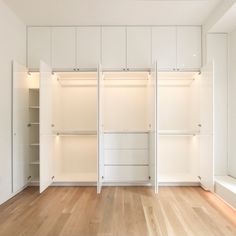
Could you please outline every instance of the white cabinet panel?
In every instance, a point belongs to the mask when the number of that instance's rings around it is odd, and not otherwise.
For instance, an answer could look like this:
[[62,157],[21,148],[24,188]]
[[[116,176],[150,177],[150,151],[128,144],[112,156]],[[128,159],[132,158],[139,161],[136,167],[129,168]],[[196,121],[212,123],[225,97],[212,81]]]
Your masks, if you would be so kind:
[[143,150],[105,150],[104,157],[104,164],[107,165],[147,165],[149,160],[148,159],[148,150],[146,149]]
[[177,27],[177,68],[182,69],[200,69],[201,67],[201,27]]
[[177,57],[176,52],[176,27],[170,27],[172,26],[168,27],[153,27],[152,30],[152,62],[157,61],[158,67],[158,69],[165,70],[170,70],[168,69],[174,70],[176,67],[176,61]]
[[76,66],[76,28],[72,27],[54,27],[52,30],[52,65],[53,69],[74,69]]
[[134,69],[151,68],[151,28],[149,27],[127,27],[127,68],[130,69]]
[[103,27],[102,30],[102,64],[105,69],[125,69],[126,67],[126,28],[124,27]]
[[104,180],[110,182],[137,182],[148,181],[149,179],[149,167],[147,166],[105,166],[105,171]]
[[18,62],[13,62],[13,73],[12,96],[13,94],[12,101],[12,161],[12,176],[13,184],[12,188],[14,194],[15,193],[25,187],[28,181],[29,172],[28,169],[28,137],[29,139],[28,133],[29,131],[27,126],[28,122],[28,110],[29,104],[28,97],[29,89],[28,91],[29,86],[29,82],[27,74],[27,69],[23,66],[17,63]]
[[97,178],[97,193],[99,193],[100,194],[102,189],[102,185],[104,173],[104,136],[103,127],[104,121],[103,114],[103,110],[104,96],[103,98],[104,92],[104,82],[102,73],[102,68],[100,64],[98,66],[97,77],[98,75],[97,97],[97,171],[98,169]]
[[51,68],[41,61],[40,64],[40,194],[49,187],[53,180],[52,175],[53,177],[53,168],[54,136],[52,130],[53,95],[53,81]]
[[97,68],[97,66],[100,60],[100,45],[101,47],[100,41],[101,43],[100,36],[100,27],[78,27],[77,30],[77,66],[79,69],[82,68],[89,69],[93,68]]
[[200,169],[201,183],[203,187],[213,192],[214,190],[214,150],[213,152],[214,144],[214,66],[212,62],[202,68],[202,72],[200,82],[200,114],[201,114],[200,118],[201,122],[200,139]]
[[51,28],[49,27],[29,27],[28,30],[28,68],[31,69],[39,69],[40,60],[42,60],[46,62],[46,63],[50,65],[51,63]]
[[105,134],[104,141],[104,145],[105,149],[148,149],[148,135],[146,134]]
[[158,114],[158,92],[157,94],[158,87],[157,89],[158,83],[158,77],[157,62],[155,62],[152,67],[151,74],[151,75],[149,79],[147,88],[148,90],[148,102],[149,108],[148,106],[150,130],[149,133],[149,162],[150,181],[153,188],[156,194],[158,191],[158,171],[157,173],[158,165]]

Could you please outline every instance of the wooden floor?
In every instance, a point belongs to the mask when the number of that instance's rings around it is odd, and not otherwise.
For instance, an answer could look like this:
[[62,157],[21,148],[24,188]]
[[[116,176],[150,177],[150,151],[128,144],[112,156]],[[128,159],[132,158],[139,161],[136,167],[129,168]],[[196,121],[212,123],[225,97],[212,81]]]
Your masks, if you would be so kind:
[[204,191],[198,187],[162,187],[158,196],[154,195],[151,189],[144,187],[104,187],[101,195],[96,195],[96,187],[51,187],[39,196],[36,187],[30,187],[0,207],[0,236],[32,236],[36,235],[45,236],[49,235],[54,236],[60,235],[67,236],[91,236],[95,235],[106,236],[116,235],[123,236],[145,236],[149,235],[178,236],[213,236],[236,235],[236,212],[234,211],[212,194]]

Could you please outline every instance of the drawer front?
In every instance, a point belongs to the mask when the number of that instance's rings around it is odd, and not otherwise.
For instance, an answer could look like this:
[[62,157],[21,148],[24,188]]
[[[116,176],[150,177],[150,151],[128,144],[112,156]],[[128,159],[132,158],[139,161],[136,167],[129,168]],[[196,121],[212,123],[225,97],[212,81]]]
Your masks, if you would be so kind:
[[139,182],[148,181],[149,179],[149,167],[147,166],[105,166],[104,171],[105,171],[104,176],[104,181],[107,182]]
[[105,149],[148,149],[148,135],[146,134],[105,134],[104,137],[104,145]]
[[139,150],[124,150],[121,149],[117,150],[105,150],[104,157],[105,155],[104,161],[105,165],[147,165],[148,163],[148,151],[147,149]]

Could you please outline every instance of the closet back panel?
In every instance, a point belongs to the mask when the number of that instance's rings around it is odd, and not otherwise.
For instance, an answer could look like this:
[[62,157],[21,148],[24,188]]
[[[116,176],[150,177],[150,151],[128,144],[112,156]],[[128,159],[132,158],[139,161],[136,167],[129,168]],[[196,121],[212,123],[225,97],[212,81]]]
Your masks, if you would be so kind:
[[143,131],[147,130],[148,125],[147,104],[147,88],[143,82],[144,81],[126,81],[130,86],[118,81],[109,81],[109,83],[105,83],[104,94],[104,130],[125,131]]
[[70,180],[71,181],[96,181],[97,165],[97,137],[90,135],[82,135],[78,136],[57,136],[56,145],[56,160],[54,163],[55,181],[63,180],[64,181]]
[[91,130],[93,131],[97,129],[97,87],[60,87],[57,92],[55,118],[55,125],[56,129],[68,131],[75,130],[79,131],[84,130],[86,131]]
[[190,95],[191,91],[190,91],[189,87],[162,87],[158,89],[159,97],[159,126],[160,130],[187,130],[191,129],[190,124],[191,126],[190,111],[191,106]]
[[161,175],[185,174],[189,174],[197,176],[199,172],[198,173],[199,167],[199,152],[197,151],[199,148],[198,136],[181,136],[183,137],[175,136],[171,137],[167,136],[163,136],[159,138],[159,156],[161,157],[159,160],[159,174]]

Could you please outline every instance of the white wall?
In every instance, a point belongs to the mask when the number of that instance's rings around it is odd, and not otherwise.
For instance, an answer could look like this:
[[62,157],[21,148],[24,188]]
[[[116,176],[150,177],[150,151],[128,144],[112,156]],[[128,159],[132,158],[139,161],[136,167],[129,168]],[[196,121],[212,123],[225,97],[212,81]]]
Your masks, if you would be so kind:
[[214,148],[215,156],[215,175],[227,175],[227,136],[228,120],[227,111],[228,101],[227,97],[228,89],[228,44],[228,38],[227,34],[208,34],[207,39],[207,61],[210,62],[214,59],[215,67],[215,123],[214,127],[215,135],[215,150]]
[[34,0],[4,0],[18,15],[28,25],[124,25],[148,25],[152,24],[157,25],[201,25],[202,23],[221,0],[201,1],[174,1],[124,0],[49,0],[42,0],[38,1]]
[[26,28],[25,26],[4,3],[0,0],[0,14],[1,18],[0,23],[0,66],[1,70],[0,83],[1,84],[0,89],[1,98],[0,101],[0,112],[1,110],[0,121],[0,204],[8,199],[11,195],[12,182],[11,175],[11,61],[14,59],[21,63],[25,64],[26,40]]
[[230,34],[229,35],[229,125],[228,129],[229,139],[229,149],[228,158],[229,156],[228,163],[228,174],[236,178],[236,68],[235,64],[236,60],[236,30]]

